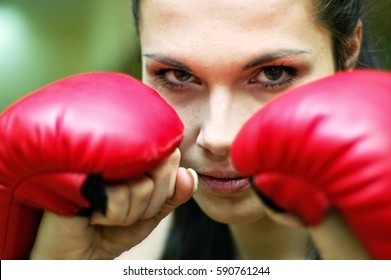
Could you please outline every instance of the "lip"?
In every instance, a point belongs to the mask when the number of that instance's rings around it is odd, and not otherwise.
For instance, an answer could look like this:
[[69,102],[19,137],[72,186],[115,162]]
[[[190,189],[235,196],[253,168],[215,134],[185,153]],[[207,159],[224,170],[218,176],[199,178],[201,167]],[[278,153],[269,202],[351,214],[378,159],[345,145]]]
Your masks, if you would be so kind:
[[206,187],[217,193],[236,193],[240,192],[249,187],[250,183],[249,182],[249,178],[247,177],[217,177],[206,175],[199,174],[199,178],[202,180]]

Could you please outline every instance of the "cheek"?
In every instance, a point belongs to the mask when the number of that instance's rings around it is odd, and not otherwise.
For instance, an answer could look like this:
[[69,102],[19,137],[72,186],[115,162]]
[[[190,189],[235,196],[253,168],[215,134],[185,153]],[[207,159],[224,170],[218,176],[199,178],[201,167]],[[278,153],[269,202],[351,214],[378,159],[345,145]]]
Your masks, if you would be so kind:
[[333,74],[335,71],[334,59],[331,47],[322,47],[320,54],[316,57],[318,57],[314,73],[318,78],[325,76]]
[[189,108],[189,110],[183,109],[178,111],[178,113],[185,126],[184,140],[182,142],[181,148],[186,149],[190,148],[191,145],[195,143],[200,130],[201,125],[202,121],[199,114],[194,114],[192,108]]
[[207,102],[202,100],[199,96],[187,94],[176,94],[170,93],[166,94],[161,92],[161,96],[175,109],[185,126],[185,129],[190,132],[196,130],[199,126],[202,120],[202,116],[206,114]]
[[199,100],[190,99],[181,101],[176,100],[163,96],[170,105],[175,109],[183,123],[185,128],[183,141],[181,143],[180,148],[182,156],[182,159],[191,159],[195,155],[191,155],[192,147],[193,149],[195,144],[201,128],[203,120],[203,118],[206,114],[205,108],[208,107],[206,103]]

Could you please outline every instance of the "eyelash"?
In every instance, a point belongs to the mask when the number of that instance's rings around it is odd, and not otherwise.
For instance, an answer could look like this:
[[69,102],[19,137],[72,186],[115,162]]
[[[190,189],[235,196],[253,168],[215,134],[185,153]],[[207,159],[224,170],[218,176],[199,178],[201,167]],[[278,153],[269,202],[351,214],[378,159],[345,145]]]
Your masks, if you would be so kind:
[[[252,84],[261,84],[262,87],[266,90],[278,91],[286,88],[290,86],[293,82],[297,75],[297,69],[291,66],[285,66],[282,64],[280,65],[274,65],[264,66],[253,73],[255,73],[250,80],[251,85]],[[267,70],[271,70],[273,69],[277,69],[283,72],[282,76],[283,74],[288,75],[288,77],[282,81],[280,82],[267,82],[261,83],[254,81],[255,79],[256,78]]]
[[[162,68],[164,69],[160,69],[154,72],[156,77],[157,82],[163,87],[170,90],[179,90],[177,91],[183,90],[189,87],[190,86],[186,83],[182,84],[178,84],[171,82],[166,78],[166,74],[169,72],[174,71],[180,71],[184,73],[187,73],[186,71],[181,70],[173,68]],[[192,74],[188,73],[189,74],[189,75],[194,76]]]
[[[261,85],[265,90],[278,91],[286,88],[290,86],[294,80],[297,75],[297,69],[291,66],[285,66],[282,64],[280,65],[274,65],[264,66],[259,69],[255,71],[250,80],[250,84]],[[180,83],[174,83],[168,80],[166,76],[169,72],[177,71],[186,74],[190,75],[190,79],[195,78],[192,74],[182,70],[173,68],[162,68],[154,72],[157,82],[163,87],[170,90],[174,90],[179,91],[187,89],[190,86],[188,82]],[[266,70],[273,68],[281,70],[290,77],[280,82],[261,83],[254,81],[258,76]]]

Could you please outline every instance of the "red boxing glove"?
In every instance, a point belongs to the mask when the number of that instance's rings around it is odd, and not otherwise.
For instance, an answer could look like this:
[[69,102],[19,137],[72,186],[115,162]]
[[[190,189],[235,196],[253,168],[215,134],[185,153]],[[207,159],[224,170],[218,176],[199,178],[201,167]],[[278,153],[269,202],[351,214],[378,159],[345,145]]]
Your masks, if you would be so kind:
[[240,131],[231,148],[231,158],[238,171],[253,178],[253,183],[260,194],[282,209],[297,214],[308,226],[314,226],[320,223],[329,209],[333,207],[339,211],[372,258],[379,259],[391,259],[391,74],[379,71],[360,71],[340,73],[297,88],[278,97],[264,107],[251,118]]
[[25,97],[6,110],[0,117],[0,259],[16,259],[28,257],[33,244],[43,209],[70,216],[80,213],[87,214],[95,208],[105,211],[106,199],[100,178],[107,180],[118,180],[140,175],[148,171],[164,158],[173,152],[183,138],[183,125],[176,112],[152,89],[127,75],[116,73],[88,73],[67,78],[47,86]]

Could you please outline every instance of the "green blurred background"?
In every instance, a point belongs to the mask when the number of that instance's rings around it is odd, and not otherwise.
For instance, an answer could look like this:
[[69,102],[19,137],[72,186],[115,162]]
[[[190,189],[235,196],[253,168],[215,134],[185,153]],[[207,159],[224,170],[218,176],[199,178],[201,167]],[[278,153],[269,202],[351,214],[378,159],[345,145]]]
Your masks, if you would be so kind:
[[[140,63],[138,41],[131,17],[130,0],[0,0],[0,112],[16,99],[38,88],[63,77],[82,72],[97,71],[115,71],[124,72],[140,78]],[[369,21],[373,34],[375,48],[385,69],[391,69],[391,0],[367,0]]]

